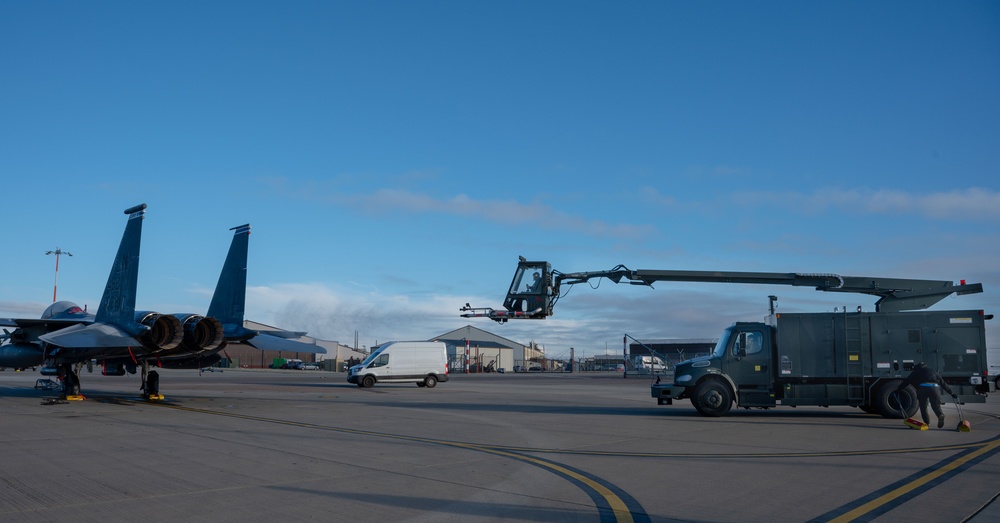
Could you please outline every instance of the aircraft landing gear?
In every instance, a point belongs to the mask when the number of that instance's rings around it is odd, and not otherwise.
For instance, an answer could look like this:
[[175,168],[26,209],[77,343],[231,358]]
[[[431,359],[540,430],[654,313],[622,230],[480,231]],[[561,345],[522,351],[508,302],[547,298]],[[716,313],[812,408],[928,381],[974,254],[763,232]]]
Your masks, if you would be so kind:
[[142,380],[141,389],[143,392],[144,399],[151,401],[160,401],[164,400],[164,396],[159,393],[159,374],[154,370],[149,370],[149,362],[144,360],[142,363]]
[[69,401],[81,401],[86,398],[80,393],[80,381],[77,373],[70,364],[65,364],[60,366],[61,370],[60,374],[63,381],[63,394],[62,399]]

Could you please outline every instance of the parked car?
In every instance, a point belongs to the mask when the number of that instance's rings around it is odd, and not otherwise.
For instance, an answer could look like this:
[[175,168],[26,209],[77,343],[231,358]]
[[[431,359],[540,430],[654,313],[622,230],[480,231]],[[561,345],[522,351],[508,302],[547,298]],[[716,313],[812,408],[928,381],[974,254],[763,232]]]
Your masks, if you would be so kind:
[[316,364],[314,363],[301,363],[296,366],[296,369],[301,370],[319,370],[320,367]]
[[283,369],[297,369],[300,364],[304,363],[300,360],[296,359],[289,359],[283,364],[278,368]]

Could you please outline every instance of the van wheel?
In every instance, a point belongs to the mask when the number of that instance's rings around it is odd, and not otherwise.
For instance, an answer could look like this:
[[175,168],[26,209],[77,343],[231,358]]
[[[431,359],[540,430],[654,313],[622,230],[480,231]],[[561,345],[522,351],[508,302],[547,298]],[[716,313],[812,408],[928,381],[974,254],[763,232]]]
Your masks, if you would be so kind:
[[730,410],[733,401],[733,397],[727,385],[718,380],[710,379],[699,384],[696,388],[691,400],[698,412],[705,416],[714,417],[725,416]]
[[437,378],[434,376],[427,376],[422,384],[428,388],[432,388],[436,386],[437,382]]
[[361,383],[362,387],[366,388],[370,388],[374,386],[375,382],[375,378],[371,375],[367,375],[362,379]]

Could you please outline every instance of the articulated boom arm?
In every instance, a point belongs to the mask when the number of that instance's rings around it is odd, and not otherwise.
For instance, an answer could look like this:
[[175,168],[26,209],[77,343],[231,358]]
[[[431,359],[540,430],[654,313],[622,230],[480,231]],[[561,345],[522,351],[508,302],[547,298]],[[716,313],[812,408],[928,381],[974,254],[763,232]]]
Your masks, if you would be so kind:
[[869,294],[879,298],[876,304],[876,311],[894,311],[926,309],[953,293],[962,294],[982,293],[982,284],[965,284],[964,280],[957,286],[952,281],[844,276],[829,274],[664,270],[632,270],[622,265],[603,271],[564,273],[553,270],[548,262],[528,261],[522,256],[504,303],[505,310],[464,307],[462,317],[488,317],[502,323],[509,319],[542,319],[553,314],[554,305],[561,296],[561,287],[584,283],[594,279],[606,278],[617,284],[624,281],[630,284],[650,286],[655,282],[667,281],[786,285],[812,287],[819,291]]

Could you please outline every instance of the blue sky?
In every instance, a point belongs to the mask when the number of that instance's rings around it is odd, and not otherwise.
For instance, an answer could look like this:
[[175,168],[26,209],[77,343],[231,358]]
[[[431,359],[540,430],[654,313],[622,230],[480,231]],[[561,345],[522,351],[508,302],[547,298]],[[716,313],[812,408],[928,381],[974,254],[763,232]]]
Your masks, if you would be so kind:
[[[60,260],[59,297],[96,308],[125,223],[124,208],[146,202],[138,308],[168,312],[205,312],[235,225],[252,224],[247,318],[351,344],[356,330],[363,345],[394,339],[424,339],[470,323],[520,342],[538,341],[554,356],[620,351],[622,337],[712,337],[733,321],[763,319],[769,294],[779,295],[779,311],[817,311],[845,305],[872,310],[873,298],[780,287],[704,284],[658,284],[655,289],[603,283],[596,291],[580,285],[560,301],[551,320],[502,324],[458,317],[461,305],[500,306],[520,254],[568,272],[613,268],[813,272],[982,282],[985,294],[950,298],[935,308],[1000,310],[1000,175],[1000,4],[989,2],[249,2],[78,2],[7,1],[0,4],[0,158],[6,232],[0,300],[2,316],[36,317],[51,300],[54,258],[43,253],[58,247],[75,254]],[[990,348],[1000,348],[1000,320],[992,321],[987,334]]]

